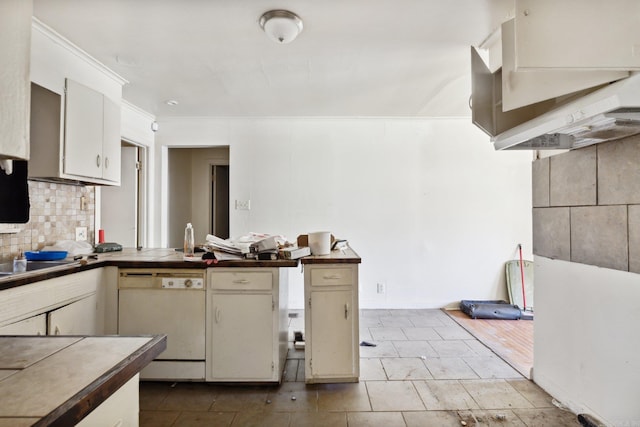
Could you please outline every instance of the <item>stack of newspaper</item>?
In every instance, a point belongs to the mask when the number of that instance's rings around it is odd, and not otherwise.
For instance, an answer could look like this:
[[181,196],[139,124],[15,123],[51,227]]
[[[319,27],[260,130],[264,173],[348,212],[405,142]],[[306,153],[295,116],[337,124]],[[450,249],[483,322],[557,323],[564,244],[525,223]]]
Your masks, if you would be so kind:
[[208,234],[206,237],[206,242],[204,247],[208,252],[213,252],[217,260],[234,259],[240,259],[244,258],[242,249],[231,241],[222,239],[214,235]]

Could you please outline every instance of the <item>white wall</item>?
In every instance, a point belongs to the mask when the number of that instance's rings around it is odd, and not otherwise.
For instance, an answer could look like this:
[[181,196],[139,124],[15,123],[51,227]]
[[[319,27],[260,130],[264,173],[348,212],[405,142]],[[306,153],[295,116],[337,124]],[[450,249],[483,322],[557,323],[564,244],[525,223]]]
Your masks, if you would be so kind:
[[[156,165],[166,164],[166,147],[230,146],[230,199],[251,200],[251,211],[232,210],[230,220],[232,237],[252,231],[286,235],[289,239],[314,230],[330,230],[338,237],[347,239],[363,259],[360,272],[360,307],[439,307],[465,299],[507,298],[504,280],[504,262],[515,257],[516,244],[522,243],[527,255],[531,246],[531,152],[495,152],[487,137],[464,119],[169,119],[161,122],[156,138]],[[295,306],[302,307],[302,274],[290,274],[290,301]],[[166,212],[166,184],[162,184],[155,212],[160,216]],[[156,221],[160,246],[166,246],[167,241],[162,218]],[[386,284],[386,295],[375,294],[378,281]],[[164,170],[156,169],[156,182],[162,182]]]
[[640,323],[640,283],[638,274],[535,256],[535,297],[536,305],[534,341],[534,381],[568,407],[574,412],[591,414],[609,425],[622,426],[640,426],[640,393],[637,388],[640,381],[640,337],[636,329]]

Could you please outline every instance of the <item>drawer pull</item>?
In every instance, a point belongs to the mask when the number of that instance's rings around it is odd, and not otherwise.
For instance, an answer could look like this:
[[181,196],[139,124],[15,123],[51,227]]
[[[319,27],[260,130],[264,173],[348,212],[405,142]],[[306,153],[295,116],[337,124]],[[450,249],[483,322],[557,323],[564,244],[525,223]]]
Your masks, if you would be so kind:
[[331,275],[325,275],[324,274],[323,279],[328,280],[336,280],[341,278],[341,276],[337,274],[333,274]]
[[249,280],[245,279],[238,279],[233,281],[234,284],[242,285],[249,284],[250,282]]
[[215,309],[215,321],[216,323],[220,323],[220,320],[221,314],[220,310],[217,306]]
[[344,306],[345,312],[345,319],[348,319],[349,311],[349,304],[345,304]]

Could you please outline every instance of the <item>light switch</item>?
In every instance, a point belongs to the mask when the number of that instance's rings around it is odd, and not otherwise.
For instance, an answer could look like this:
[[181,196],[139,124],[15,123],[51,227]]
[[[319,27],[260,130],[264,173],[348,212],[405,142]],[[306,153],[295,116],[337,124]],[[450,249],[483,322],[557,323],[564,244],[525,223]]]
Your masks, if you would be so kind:
[[250,200],[236,200],[235,203],[235,209],[238,210],[250,210]]

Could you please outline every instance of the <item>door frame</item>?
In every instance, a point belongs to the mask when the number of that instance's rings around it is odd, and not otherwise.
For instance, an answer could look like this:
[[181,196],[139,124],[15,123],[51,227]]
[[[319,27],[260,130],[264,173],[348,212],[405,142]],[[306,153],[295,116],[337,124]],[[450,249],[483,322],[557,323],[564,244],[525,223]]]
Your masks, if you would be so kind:
[[[138,247],[147,247],[150,223],[149,210],[149,193],[148,189],[149,181],[149,162],[150,154],[147,146],[123,137],[120,144],[125,144],[130,146],[134,146],[138,149],[137,162],[142,164],[138,170],[137,197],[136,220],[136,241]],[[98,229],[102,228],[102,198],[101,194],[102,188],[96,185],[95,228],[94,244],[98,244]]]

